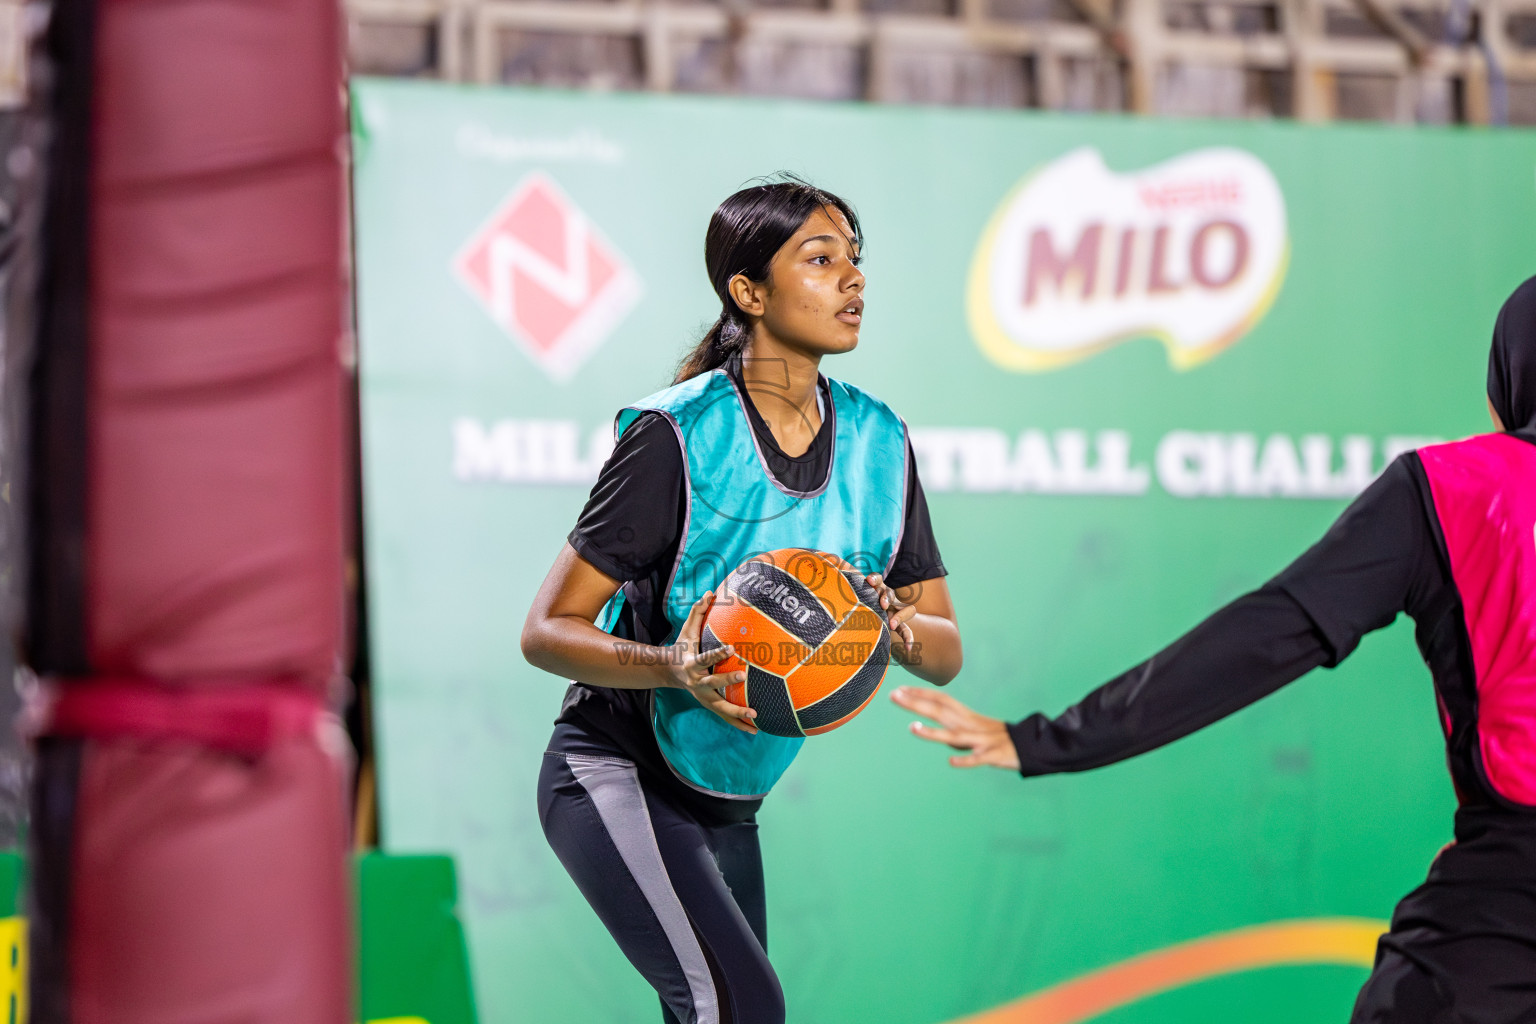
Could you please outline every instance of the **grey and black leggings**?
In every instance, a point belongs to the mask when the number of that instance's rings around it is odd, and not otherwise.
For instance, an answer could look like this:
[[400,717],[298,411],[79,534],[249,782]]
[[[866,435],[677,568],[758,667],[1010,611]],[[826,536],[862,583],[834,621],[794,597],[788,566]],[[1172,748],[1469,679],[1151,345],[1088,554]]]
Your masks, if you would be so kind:
[[660,995],[666,1019],[674,1024],[784,1024],[785,1008],[781,986],[766,956],[766,915],[762,863],[755,821],[710,825],[644,783],[634,764],[620,756],[546,752],[537,789],[540,819],[550,846],[628,958]]

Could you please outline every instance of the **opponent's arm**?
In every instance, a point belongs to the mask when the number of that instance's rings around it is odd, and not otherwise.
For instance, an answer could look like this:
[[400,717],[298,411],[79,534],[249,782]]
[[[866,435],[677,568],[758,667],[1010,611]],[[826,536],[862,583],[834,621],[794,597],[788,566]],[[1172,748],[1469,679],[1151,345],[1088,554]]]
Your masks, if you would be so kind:
[[1417,606],[1437,585],[1438,559],[1430,534],[1416,459],[1409,455],[1397,461],[1348,508],[1325,536],[1270,583],[1222,608],[1158,654],[1102,686],[1055,719],[1036,713],[1012,725],[977,713],[947,695],[903,687],[892,693],[893,701],[938,723],[911,725],[917,736],[971,753],[950,758],[957,767],[990,765],[1018,770],[1027,775],[1086,770],[1119,761],[1170,743],[1247,706],[1314,668],[1339,664],[1366,633],[1389,624],[1400,610]]
[[594,685],[623,689],[680,688],[688,690],[701,704],[741,730],[755,733],[754,710],[728,702],[718,690],[743,680],[744,673],[713,674],[713,667],[734,653],[729,644],[705,653],[697,649],[702,622],[713,595],[706,594],[696,602],[672,647],[660,647],[617,638],[598,628],[594,621],[621,584],[597,569],[566,543],[532,603],[521,634],[521,650],[530,664],[547,671]]
[[1153,657],[1103,685],[1054,719],[1036,713],[1013,725],[978,714],[946,694],[903,686],[891,698],[902,707],[934,720],[936,726],[914,721],[910,729],[919,737],[970,752],[950,759],[957,768],[990,765],[1021,771],[1025,776],[1087,770],[1119,761],[1172,742],[1249,705],[1328,660],[1328,648],[1301,607],[1276,588],[1267,587],[1235,600]]

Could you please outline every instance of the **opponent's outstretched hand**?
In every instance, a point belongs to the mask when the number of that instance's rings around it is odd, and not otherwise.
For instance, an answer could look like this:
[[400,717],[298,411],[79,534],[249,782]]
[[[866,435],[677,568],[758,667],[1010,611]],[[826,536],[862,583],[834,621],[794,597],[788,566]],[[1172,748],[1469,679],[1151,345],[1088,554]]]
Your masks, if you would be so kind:
[[965,768],[987,765],[1015,771],[1020,769],[1018,753],[1003,721],[978,714],[945,692],[910,686],[901,686],[892,691],[891,698],[897,705],[937,722],[937,727],[914,721],[909,728],[913,734],[923,739],[943,744],[969,753],[949,757],[950,765]]
[[735,653],[733,647],[727,644],[706,652],[698,650],[704,617],[713,601],[713,592],[707,592],[694,604],[671,649],[667,664],[671,685],[686,690],[705,707],[739,730],[754,734],[758,731],[751,720],[757,714],[754,710],[732,703],[725,698],[723,691],[726,686],[745,681],[745,671],[715,673],[714,668]]

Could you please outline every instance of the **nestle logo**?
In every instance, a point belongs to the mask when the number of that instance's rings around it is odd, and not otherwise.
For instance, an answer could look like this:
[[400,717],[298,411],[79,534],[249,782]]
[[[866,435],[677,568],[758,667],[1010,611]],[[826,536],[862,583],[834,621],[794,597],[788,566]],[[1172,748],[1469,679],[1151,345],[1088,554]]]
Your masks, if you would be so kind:
[[472,236],[453,261],[455,273],[490,316],[552,378],[567,380],[630,312],[641,295],[640,280],[614,245],[599,232],[578,206],[547,176],[536,172],[526,176]]
[[1197,180],[1142,187],[1138,193],[1142,204],[1151,209],[1164,210],[1180,207],[1220,207],[1240,205],[1244,200],[1241,180],[1233,178],[1222,180]]

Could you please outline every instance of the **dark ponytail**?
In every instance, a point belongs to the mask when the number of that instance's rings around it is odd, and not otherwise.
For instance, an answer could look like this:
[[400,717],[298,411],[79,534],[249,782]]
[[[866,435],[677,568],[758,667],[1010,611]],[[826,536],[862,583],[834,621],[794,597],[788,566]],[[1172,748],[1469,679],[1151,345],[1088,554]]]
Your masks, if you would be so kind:
[[756,283],[766,280],[771,259],[814,213],[827,206],[843,214],[852,230],[855,247],[863,244],[858,218],[849,203],[790,174],[779,174],[776,180],[746,188],[728,197],[713,213],[706,233],[705,262],[710,281],[723,306],[719,317],[679,367],[674,384],[723,366],[733,354],[742,350],[751,336],[751,320],[729,295],[728,282],[739,273]]

